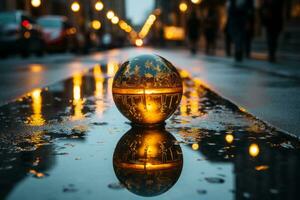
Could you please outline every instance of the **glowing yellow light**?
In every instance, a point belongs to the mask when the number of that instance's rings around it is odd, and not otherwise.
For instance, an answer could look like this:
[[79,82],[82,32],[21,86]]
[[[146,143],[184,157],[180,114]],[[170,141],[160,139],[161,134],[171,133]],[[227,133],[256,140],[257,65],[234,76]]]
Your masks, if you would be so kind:
[[144,38],[146,37],[150,30],[153,24],[156,19],[156,16],[152,14],[151,14],[146,21],[141,30],[139,34],[139,37],[143,39]]
[[95,4],[95,8],[98,12],[99,11],[103,10],[104,6],[102,2],[101,1],[97,1]]
[[132,30],[131,26],[128,25],[125,30],[127,33],[131,32]]
[[31,0],[31,4],[32,6],[37,8],[38,7],[41,5],[41,0]]
[[192,149],[196,151],[197,150],[199,149],[199,144],[198,143],[194,143],[193,145],[192,143]]
[[187,98],[184,94],[182,97],[180,108],[181,117],[182,116],[184,117],[187,116]]
[[116,16],[114,16],[111,20],[113,24],[117,24],[119,22],[119,18]]
[[42,113],[42,104],[41,89],[35,89],[31,94],[32,101],[32,105],[33,113],[30,117],[29,120],[29,124],[32,126],[40,126],[44,125],[45,121],[43,118]]
[[199,116],[200,112],[199,111],[199,96],[197,90],[197,88],[194,88],[190,93],[190,101],[189,99],[190,107],[190,111],[192,116]]
[[119,22],[119,24],[120,28],[124,30],[126,30],[128,26],[127,23],[122,20]]
[[233,142],[234,138],[235,137],[231,134],[226,134],[225,139],[227,143],[231,144]]
[[143,44],[143,40],[141,39],[137,39],[135,40],[135,44],[137,47],[141,47]]
[[181,41],[185,39],[185,32],[183,28],[182,27],[170,26],[165,26],[164,29],[164,38],[168,40]]
[[81,98],[81,92],[82,78],[81,74],[78,73],[74,75],[73,82],[73,96],[74,114],[73,119],[76,120],[83,118],[82,110],[83,108],[83,102]]
[[[155,84],[157,78],[161,77],[161,73],[165,67],[170,67],[166,65],[162,65],[164,61],[160,57],[153,55],[146,55],[147,59],[143,58],[141,62],[132,64],[124,63],[117,74],[114,79],[114,86],[112,92],[114,100],[120,112],[131,121],[143,124],[154,124],[163,122],[166,119],[173,113],[180,102],[182,91],[182,83],[178,73],[174,72],[173,76],[164,76],[170,80],[164,80],[159,86]],[[135,78],[125,80],[123,77],[127,77],[131,76]],[[148,72],[149,68],[156,72]],[[137,97],[134,99],[131,97],[133,96]],[[144,87],[140,87],[142,83]],[[134,60],[139,60],[138,57]],[[136,45],[139,45],[138,41]],[[152,63],[156,62],[156,64]]]
[[257,157],[259,154],[260,150],[258,145],[254,143],[250,145],[249,148],[249,154],[253,157]]
[[107,68],[107,74],[109,77],[113,77],[118,70],[118,63],[116,61],[112,60],[110,61],[108,61]]
[[37,73],[42,71],[43,69],[42,65],[37,64],[33,64],[31,65],[30,66],[30,71],[34,73]]
[[257,166],[256,165],[255,170],[259,171],[263,171],[269,169],[269,166],[265,165],[259,165],[261,166]]
[[188,7],[186,3],[184,2],[183,2],[179,4],[179,8],[181,12],[186,12]]
[[93,20],[91,23],[92,28],[96,30],[99,30],[101,27],[101,22],[98,20]]
[[203,1],[201,0],[191,0],[192,3],[197,4],[199,4]]
[[94,68],[95,87],[95,92],[94,92],[96,99],[96,113],[98,116],[98,117],[102,116],[104,109],[104,104],[103,93],[104,89],[103,86],[104,82],[104,78],[102,72],[101,67],[100,65],[96,65]]
[[156,19],[155,15],[152,14],[149,16],[149,20],[153,22],[156,20]]
[[113,77],[112,77],[108,79],[107,84],[107,89],[106,90],[108,95],[107,98],[108,100],[109,98],[110,102],[113,102],[112,90],[113,86]]
[[78,12],[80,9],[80,4],[76,1],[72,3],[71,6],[71,10],[74,12]]
[[114,16],[115,15],[113,11],[109,10],[111,11],[108,11],[106,15],[108,19],[112,19]]
[[185,79],[191,77],[190,73],[189,72],[185,70],[182,70],[179,72],[182,79]]
[[144,157],[146,154],[146,158],[144,159],[148,159],[151,158],[156,157],[160,150],[157,144],[157,142],[162,140],[162,136],[159,134],[154,132],[153,134],[146,135],[143,139],[142,145],[141,146],[138,150],[139,155]]
[[239,107],[240,111],[244,112],[248,111],[243,107]]
[[128,33],[132,31],[132,29],[130,26],[126,26],[128,27],[124,30]]

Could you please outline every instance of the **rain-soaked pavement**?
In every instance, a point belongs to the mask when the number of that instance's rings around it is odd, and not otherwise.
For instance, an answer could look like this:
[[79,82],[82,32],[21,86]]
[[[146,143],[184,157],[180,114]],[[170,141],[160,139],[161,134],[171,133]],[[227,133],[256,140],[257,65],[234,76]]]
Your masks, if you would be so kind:
[[[238,107],[217,95],[202,84],[202,80],[193,78],[185,71],[180,71],[184,81],[184,93],[181,104],[175,113],[166,123],[166,127],[149,128],[133,127],[118,111],[113,102],[111,91],[113,76],[118,66],[117,62],[107,65],[97,65],[87,73],[77,73],[71,78],[42,89],[36,89],[17,101],[0,107],[0,160],[0,199],[119,199],[139,199],[146,196],[156,199],[297,199],[300,182],[300,141],[294,137],[281,132],[248,114]],[[147,163],[146,159],[143,164],[136,160],[136,154],[141,152],[147,154],[144,145],[146,141],[155,159],[155,163]]]

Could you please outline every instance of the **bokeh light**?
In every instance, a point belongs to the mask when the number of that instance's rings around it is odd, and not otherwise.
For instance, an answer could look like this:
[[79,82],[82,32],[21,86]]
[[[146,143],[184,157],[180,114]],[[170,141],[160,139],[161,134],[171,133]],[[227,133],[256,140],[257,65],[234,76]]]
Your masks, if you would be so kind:
[[95,8],[98,12],[99,11],[103,10],[104,6],[102,2],[101,1],[97,1],[95,4]]
[[98,20],[93,20],[91,23],[92,28],[95,30],[99,30],[101,27],[101,22]]
[[179,4],[179,8],[181,12],[186,12],[188,7],[186,3],[184,2],[183,2]]
[[74,1],[71,5],[71,10],[74,12],[78,12],[80,9],[80,4],[79,3],[75,1],[75,3]]
[[32,6],[37,8],[38,7],[41,5],[41,0],[31,0],[31,4]]
[[109,10],[107,13],[107,15],[106,15],[108,19],[112,19],[114,16],[115,15],[113,11]]

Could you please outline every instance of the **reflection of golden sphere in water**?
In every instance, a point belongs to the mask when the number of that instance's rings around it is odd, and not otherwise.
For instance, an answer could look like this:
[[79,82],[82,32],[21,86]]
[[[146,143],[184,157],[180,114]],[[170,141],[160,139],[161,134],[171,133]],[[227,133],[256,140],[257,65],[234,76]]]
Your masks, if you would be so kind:
[[142,55],[131,59],[122,64],[122,65],[114,77],[112,93],[113,91],[113,98],[120,112],[131,121],[138,124],[156,124],[162,122],[171,116],[179,105],[182,95],[182,81],[179,74],[174,66],[164,58],[156,55]]
[[115,173],[121,183],[130,191],[141,196],[154,196],[162,194],[171,188],[177,181],[181,173],[183,162],[182,150],[178,144],[175,144],[176,140],[172,135],[163,128],[148,129],[144,129],[140,127],[134,127],[126,133],[119,141],[114,151],[113,162]]

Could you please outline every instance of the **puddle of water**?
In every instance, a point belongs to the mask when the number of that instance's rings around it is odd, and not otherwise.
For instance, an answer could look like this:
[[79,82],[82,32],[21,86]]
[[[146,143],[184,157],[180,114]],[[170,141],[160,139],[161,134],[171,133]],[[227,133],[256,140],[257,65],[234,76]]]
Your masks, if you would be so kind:
[[300,160],[299,155],[299,141],[271,127],[249,115],[203,86],[201,80],[195,80],[184,72],[184,93],[181,104],[173,116],[167,121],[166,126],[154,129],[143,129],[130,126],[126,119],[119,113],[113,103],[111,91],[113,77],[118,65],[112,62],[104,66],[96,65],[93,70],[85,74],[77,74],[73,77],[44,89],[37,89],[28,94],[24,98],[0,108],[0,160],[0,199],[45,199],[67,199],[82,198],[86,199],[111,198],[136,199],[145,196],[160,199],[194,199],[202,195],[207,199],[228,199],[255,198],[266,199],[270,197],[294,199],[298,194]]

